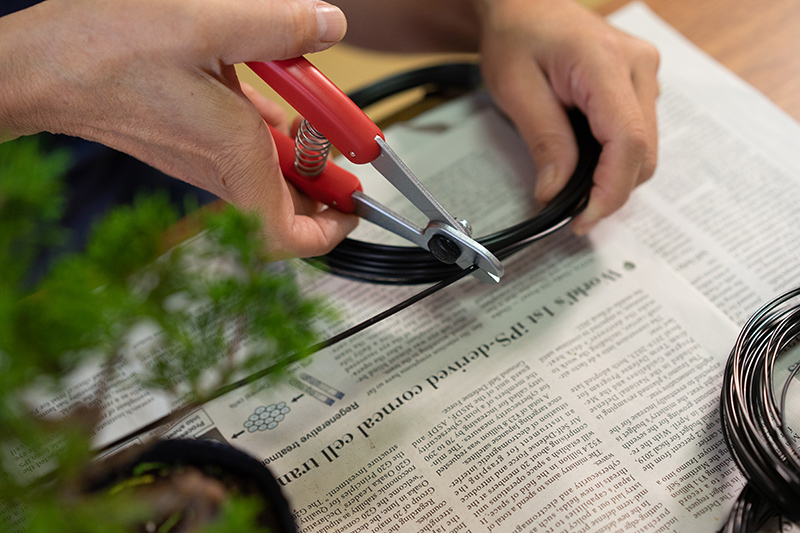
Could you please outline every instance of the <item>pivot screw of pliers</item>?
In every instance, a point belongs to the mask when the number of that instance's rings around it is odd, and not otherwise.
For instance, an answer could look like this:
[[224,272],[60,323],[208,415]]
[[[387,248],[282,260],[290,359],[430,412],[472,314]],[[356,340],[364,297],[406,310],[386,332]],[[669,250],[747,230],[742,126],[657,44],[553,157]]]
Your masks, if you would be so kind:
[[428,243],[429,250],[434,256],[439,261],[446,264],[454,264],[458,259],[461,253],[461,251],[457,244],[444,236],[437,234],[432,237]]

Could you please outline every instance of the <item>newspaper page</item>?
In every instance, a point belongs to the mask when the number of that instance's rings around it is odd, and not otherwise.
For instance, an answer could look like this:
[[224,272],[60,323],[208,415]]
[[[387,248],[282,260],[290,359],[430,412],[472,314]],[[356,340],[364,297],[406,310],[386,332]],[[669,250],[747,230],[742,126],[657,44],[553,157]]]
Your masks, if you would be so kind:
[[[759,304],[791,284],[798,261],[763,222],[791,225],[791,203],[800,165],[774,147],[800,140],[800,130],[775,108],[674,33],[638,3],[613,16],[614,23],[652,39],[662,51],[661,164],[654,179],[638,189],[626,209],[582,240],[562,231],[506,261],[507,273],[499,287],[466,280],[302,363],[287,382],[264,384],[228,395],[197,414],[216,435],[256,455],[272,469],[287,493],[302,531],[711,531],[720,527],[744,481],[729,457],[720,430],[718,409],[721,371],[742,320]],[[432,177],[431,188],[441,198],[464,193],[471,223],[504,224],[505,205],[513,219],[536,207],[504,198],[481,210],[486,193],[487,174],[513,188],[530,178],[529,162],[497,163],[484,150],[514,146],[505,141],[492,144],[502,123],[474,101],[466,105],[472,118],[458,121],[439,137],[429,134],[403,158],[417,171]],[[386,308],[420,288],[380,287],[317,276],[310,286],[329,295],[347,314],[341,328]],[[711,103],[692,84],[711,86],[728,95]],[[763,138],[776,124],[783,130],[781,139]],[[757,109],[752,117],[742,117],[746,108]],[[770,124],[754,128],[747,120]]]
[[659,169],[647,186],[639,188],[615,220],[669,264],[736,322],[741,324],[758,305],[797,285],[800,272],[800,252],[795,245],[798,216],[800,153],[797,148],[800,131],[798,123],[761,94],[715,62],[653,16],[645,16],[645,7],[635,4],[611,18],[629,32],[659,44],[662,60],[660,72],[661,92],[659,108],[660,140]]

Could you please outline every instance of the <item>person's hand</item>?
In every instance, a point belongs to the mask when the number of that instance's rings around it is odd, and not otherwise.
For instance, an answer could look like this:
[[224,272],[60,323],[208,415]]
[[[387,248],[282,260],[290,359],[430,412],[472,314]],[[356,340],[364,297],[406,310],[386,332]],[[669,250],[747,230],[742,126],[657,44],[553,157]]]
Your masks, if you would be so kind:
[[657,133],[655,104],[659,90],[656,75],[659,60],[656,49],[647,43],[614,29],[598,16],[571,0],[476,0],[482,24],[481,53],[484,76],[499,105],[515,122],[530,148],[539,171],[536,191],[539,201],[548,202],[565,186],[577,162],[577,148],[564,107],[577,107],[587,116],[593,133],[603,147],[587,207],[574,221],[573,228],[577,234],[584,234],[598,221],[623,205],[636,185],[648,179],[654,171],[657,157]]
[[340,10],[319,0],[120,0],[50,0],[0,19],[0,141],[41,131],[63,133],[97,141],[129,154],[177,178],[211,191],[222,199],[261,215],[272,257],[317,255],[327,252],[357,225],[357,217],[326,208],[297,193],[283,178],[265,120],[280,126],[287,121],[276,107],[254,91],[241,88],[232,65],[246,61],[265,61],[293,57],[327,48],[343,38],[347,24]]

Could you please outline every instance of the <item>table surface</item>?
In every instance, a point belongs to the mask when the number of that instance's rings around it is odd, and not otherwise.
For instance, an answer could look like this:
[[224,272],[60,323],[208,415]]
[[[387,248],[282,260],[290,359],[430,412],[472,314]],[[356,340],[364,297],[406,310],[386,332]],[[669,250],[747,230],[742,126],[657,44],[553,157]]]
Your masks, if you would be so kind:
[[[800,121],[800,0],[645,0],[646,4],[665,21],[740,77],[763,93],[796,119]],[[598,13],[607,14],[626,4],[627,0],[609,0],[597,8]]]
[[[796,119],[800,121],[800,0],[644,0],[652,10],[689,39],[772,100]],[[330,50],[311,56],[313,62],[345,91],[355,89],[389,74],[451,58],[446,55],[407,55],[376,53],[338,44]],[[579,0],[605,15],[626,4],[629,0]],[[250,72],[240,72],[242,77],[279,102],[279,98]],[[286,105],[285,110],[291,114],[293,110]]]

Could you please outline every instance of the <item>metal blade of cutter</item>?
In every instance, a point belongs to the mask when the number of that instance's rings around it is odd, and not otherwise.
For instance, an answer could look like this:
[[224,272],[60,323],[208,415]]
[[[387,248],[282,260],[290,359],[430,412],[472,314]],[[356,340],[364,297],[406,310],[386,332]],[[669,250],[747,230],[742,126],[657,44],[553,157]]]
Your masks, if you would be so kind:
[[408,240],[429,251],[440,261],[450,264],[456,264],[463,269],[473,266],[477,267],[473,275],[485,283],[498,283],[504,272],[504,266],[490,251],[472,238],[467,229],[468,225],[458,221],[440,204],[381,137],[376,136],[375,140],[381,148],[381,153],[371,164],[400,192],[428,218],[429,222],[425,228],[417,227],[414,223],[361,192],[352,193],[356,214]]

